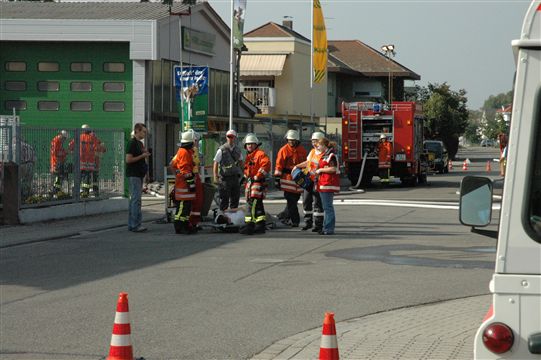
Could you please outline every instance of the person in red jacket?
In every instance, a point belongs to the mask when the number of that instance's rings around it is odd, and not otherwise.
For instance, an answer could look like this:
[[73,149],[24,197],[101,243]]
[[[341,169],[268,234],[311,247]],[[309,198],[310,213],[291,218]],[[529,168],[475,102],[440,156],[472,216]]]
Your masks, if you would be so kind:
[[266,179],[270,170],[270,160],[263,150],[259,148],[261,144],[255,134],[247,134],[244,140],[244,146],[247,152],[246,160],[244,166],[244,179],[246,180],[245,193],[247,204],[250,210],[245,219],[246,225],[240,229],[239,233],[250,235],[256,233],[265,233],[266,223],[266,217],[263,202],[266,191]]
[[388,181],[390,173],[392,156],[393,149],[392,147],[392,143],[388,141],[387,135],[382,133],[380,136],[380,141],[378,145],[378,160],[379,176],[381,180]]
[[323,217],[324,215],[320,197],[315,187],[315,172],[318,168],[319,162],[323,154],[318,149],[320,140],[326,136],[321,132],[314,132],[311,137],[312,148],[305,161],[295,166],[294,168],[309,168],[310,179],[312,180],[312,184],[304,190],[303,199],[304,220],[305,224],[301,230],[305,231],[311,229],[313,225],[314,227],[311,232],[320,232],[323,227]]
[[324,212],[324,216],[323,229],[318,233],[321,235],[333,235],[335,231],[335,213],[333,204],[334,194],[340,191],[340,185],[338,161],[335,151],[336,144],[330,141],[326,138],[322,138],[319,142],[318,150],[323,154],[320,160],[316,171],[317,181],[317,190],[320,195]]
[[293,227],[299,227],[300,218],[297,204],[303,191],[303,189],[293,181],[291,173],[295,165],[300,163],[307,157],[307,152],[301,144],[298,130],[288,130],[286,137],[287,143],[279,150],[277,155],[274,174],[276,187],[284,191],[284,197],[287,202],[287,212],[291,221],[290,225]]
[[64,143],[68,135],[65,130],[61,130],[51,141],[50,154],[50,169],[51,173],[54,177],[53,189],[52,192],[54,196],[62,190],[62,185],[67,176],[66,172],[65,163],[67,156],[67,152],[64,147]]
[[[81,127],[82,131],[79,137],[79,151],[80,177],[81,197],[85,198],[89,197],[91,186],[92,188],[93,174],[96,168],[96,156],[99,145],[95,136],[93,135],[89,125],[85,124]],[[70,152],[73,152],[75,145],[74,140],[71,140],[69,146]]]
[[194,131],[187,131],[182,133],[181,138],[180,147],[169,165],[175,174],[175,201],[176,209],[173,223],[176,234],[191,234],[197,231],[192,226],[189,221],[192,205],[196,198],[196,188],[194,172],[194,158],[193,154],[194,138]]

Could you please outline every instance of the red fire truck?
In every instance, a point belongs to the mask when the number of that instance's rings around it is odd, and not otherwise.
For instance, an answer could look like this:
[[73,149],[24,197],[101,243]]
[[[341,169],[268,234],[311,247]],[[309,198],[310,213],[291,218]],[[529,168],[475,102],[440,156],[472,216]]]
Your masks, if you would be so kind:
[[357,185],[362,168],[362,176],[360,184],[367,186],[378,173],[378,144],[381,133],[387,135],[387,139],[393,144],[393,151],[390,175],[400,179],[403,185],[414,186],[418,183],[425,183],[427,178],[427,155],[423,149],[423,122],[422,107],[414,102],[396,102],[388,105],[371,102],[364,102],[342,103],[342,122],[343,156],[348,176],[353,186]]

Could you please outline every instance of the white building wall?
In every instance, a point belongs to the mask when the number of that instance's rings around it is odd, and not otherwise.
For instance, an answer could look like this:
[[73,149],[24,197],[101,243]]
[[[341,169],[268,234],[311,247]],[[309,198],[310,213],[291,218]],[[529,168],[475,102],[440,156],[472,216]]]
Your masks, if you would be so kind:
[[145,60],[135,60],[132,62],[133,68],[133,110],[132,126],[136,123],[145,121]]
[[130,59],[146,59],[153,60],[157,59],[156,42],[156,21],[152,20],[64,20],[60,21],[48,19],[0,19],[0,40],[19,41],[67,41],[84,42],[88,41],[97,42],[130,42]]

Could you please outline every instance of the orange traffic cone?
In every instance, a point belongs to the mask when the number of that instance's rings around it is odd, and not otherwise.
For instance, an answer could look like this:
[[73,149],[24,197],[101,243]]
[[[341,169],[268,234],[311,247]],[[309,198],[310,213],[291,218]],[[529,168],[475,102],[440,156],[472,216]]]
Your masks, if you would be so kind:
[[464,160],[462,168],[462,170],[467,171],[468,169],[468,164],[466,160]]
[[452,160],[449,160],[448,163],[448,169],[449,171],[453,170],[453,167]]
[[106,360],[134,360],[131,342],[131,330],[129,318],[128,293],[121,292],[119,295],[112,334],[109,355]]
[[339,355],[336,334],[336,330],[334,318],[334,313],[330,312],[331,313],[327,312],[324,319],[320,349],[319,360],[339,360]]
[[488,172],[491,172],[491,162],[489,161],[487,161],[485,170]]

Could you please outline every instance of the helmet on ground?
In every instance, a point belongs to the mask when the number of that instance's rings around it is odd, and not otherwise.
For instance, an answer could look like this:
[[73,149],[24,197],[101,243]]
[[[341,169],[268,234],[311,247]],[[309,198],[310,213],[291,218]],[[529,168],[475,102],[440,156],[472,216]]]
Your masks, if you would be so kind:
[[243,140],[243,144],[245,145],[253,143],[256,144],[260,144],[258,139],[256,135],[252,133],[250,133],[246,135],[246,136]]
[[387,135],[383,133],[382,133],[379,138],[380,140],[385,139],[387,139]]
[[294,140],[299,141],[300,137],[299,136],[299,132],[296,130],[290,129],[292,130],[288,130],[285,137],[286,137],[287,140]]
[[237,136],[237,132],[235,130],[231,129],[227,131],[226,136],[227,137],[228,137],[232,136],[236,138]]
[[325,137],[325,135],[321,132],[314,132],[311,137],[311,140],[319,140]]
[[194,131],[190,129],[191,130],[186,131],[181,134],[181,140],[179,144],[176,145],[180,145],[189,143],[193,143],[195,138],[195,133]]

